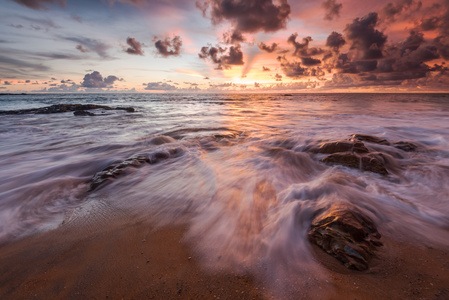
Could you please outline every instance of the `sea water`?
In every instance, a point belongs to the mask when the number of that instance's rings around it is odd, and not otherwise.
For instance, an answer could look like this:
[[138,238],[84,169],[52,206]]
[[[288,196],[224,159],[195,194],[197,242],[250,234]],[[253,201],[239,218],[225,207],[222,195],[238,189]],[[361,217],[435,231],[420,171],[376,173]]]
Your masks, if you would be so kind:
[[[0,97],[0,111],[42,107],[57,104],[97,104],[115,107],[134,107],[137,112],[131,113],[121,110],[94,110],[96,116],[86,117],[73,116],[73,112],[47,114],[0,115],[0,243],[7,243],[23,236],[56,228],[83,218],[87,214],[93,219],[113,217],[115,212],[125,212],[134,219],[157,225],[187,224],[186,240],[213,266],[242,268],[273,261],[290,265],[305,263],[310,259],[310,245],[307,240],[307,231],[316,212],[338,202],[355,207],[374,220],[381,235],[449,246],[449,94],[124,94],[40,94],[36,95],[4,95]],[[347,139],[353,134],[366,134],[381,137],[391,142],[408,141],[418,146],[415,152],[405,152],[394,147],[365,143],[370,150],[384,152],[395,159],[386,176],[337,165],[326,165],[319,160],[323,157],[306,150],[323,142]],[[128,168],[116,178],[89,192],[90,179],[98,172],[110,165],[138,155],[148,156],[175,148],[178,154],[154,164]]]

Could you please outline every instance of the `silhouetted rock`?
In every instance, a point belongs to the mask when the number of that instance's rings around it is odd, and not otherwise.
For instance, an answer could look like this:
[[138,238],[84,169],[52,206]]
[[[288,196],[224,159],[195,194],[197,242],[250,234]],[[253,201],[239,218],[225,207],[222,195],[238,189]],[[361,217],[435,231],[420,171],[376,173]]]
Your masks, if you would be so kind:
[[356,140],[383,145],[390,145],[390,142],[385,139],[378,137],[369,135],[357,134],[353,134],[351,137]]
[[16,110],[4,111],[0,111],[0,115],[9,114],[15,115],[28,114],[44,114],[61,113],[73,111],[83,111],[95,109],[114,110],[124,110],[128,112],[133,112],[136,110],[131,107],[118,107],[114,108],[107,106],[102,105],[86,104],[58,104],[45,107],[32,109]]
[[354,208],[350,208],[340,205],[334,205],[315,218],[312,222],[308,235],[310,241],[318,246],[326,252],[341,261],[347,268],[362,271],[368,269],[369,265],[369,261],[377,247],[382,246],[382,244],[379,240],[381,236],[374,223],[371,219]]
[[412,152],[416,151],[417,147],[415,144],[408,142],[403,141],[399,141],[399,142],[394,143],[394,147],[407,152]]
[[383,175],[388,175],[388,171],[387,171],[383,162],[373,155],[369,154],[365,155],[357,155],[351,152],[338,152],[340,153],[335,153],[327,156],[322,159],[322,162],[343,165],[348,167],[376,173]]
[[78,111],[74,111],[74,115],[77,116],[95,116],[95,114],[87,111],[81,110],[76,110]]

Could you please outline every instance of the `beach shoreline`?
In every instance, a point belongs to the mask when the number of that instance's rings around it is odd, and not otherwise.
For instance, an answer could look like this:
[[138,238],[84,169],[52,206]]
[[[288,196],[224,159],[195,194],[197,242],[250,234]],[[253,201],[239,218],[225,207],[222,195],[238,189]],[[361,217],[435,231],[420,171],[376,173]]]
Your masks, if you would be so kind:
[[347,269],[334,258],[313,246],[314,259],[324,267],[325,274],[309,274],[309,279],[291,278],[278,284],[265,280],[260,275],[231,270],[211,270],[205,267],[204,261],[190,241],[186,240],[187,225],[154,227],[145,222],[121,219],[90,226],[61,226],[57,229],[37,234],[0,246],[0,295],[2,299],[136,299],[334,299],[379,299],[383,298],[434,299],[443,299],[449,296],[449,250],[442,248],[436,248],[423,245],[414,246],[383,237],[384,244],[368,271],[361,272]]

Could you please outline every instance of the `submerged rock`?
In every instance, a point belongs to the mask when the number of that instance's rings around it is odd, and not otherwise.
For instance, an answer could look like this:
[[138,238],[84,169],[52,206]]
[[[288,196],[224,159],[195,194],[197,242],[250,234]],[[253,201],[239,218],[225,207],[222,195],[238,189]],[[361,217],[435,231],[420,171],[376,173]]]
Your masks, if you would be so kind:
[[361,212],[353,208],[334,205],[313,220],[308,233],[309,240],[329,254],[333,256],[343,263],[347,268],[362,271],[368,269],[370,260],[374,253],[377,247],[383,246],[379,240],[381,236],[372,220]]
[[363,141],[376,144],[385,145],[390,145],[390,142],[385,139],[378,137],[369,135],[359,134],[353,134],[351,137],[356,140]]
[[32,109],[15,110],[5,111],[0,111],[0,115],[3,114],[11,114],[15,115],[28,114],[44,114],[61,113],[73,111],[84,111],[93,109],[116,110],[124,110],[128,112],[135,112],[135,109],[131,107],[118,107],[114,108],[107,106],[102,105],[86,104],[58,104],[45,107]]
[[394,147],[397,148],[406,152],[412,152],[416,151],[417,147],[415,144],[408,142],[403,141],[399,141],[399,142],[394,143]]
[[145,164],[155,164],[163,160],[173,157],[179,156],[183,151],[179,148],[171,148],[154,152],[148,155],[140,154],[127,159],[121,162],[114,163],[94,175],[90,182],[89,192],[94,190],[101,185],[113,179],[122,174],[131,167],[137,168],[142,166]]
[[388,175],[388,172],[383,162],[373,155],[372,154],[362,155],[357,155],[351,152],[341,152],[337,153],[331,154],[322,159],[322,162],[343,165],[348,167],[376,173],[383,175]]

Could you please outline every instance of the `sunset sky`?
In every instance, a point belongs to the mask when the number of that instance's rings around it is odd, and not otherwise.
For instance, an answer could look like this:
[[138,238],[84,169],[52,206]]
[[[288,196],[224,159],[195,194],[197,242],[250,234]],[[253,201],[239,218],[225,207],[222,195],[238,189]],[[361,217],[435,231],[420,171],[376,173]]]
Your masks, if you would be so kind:
[[449,0],[416,1],[412,0],[384,1],[334,0],[125,0],[0,0],[0,92],[99,92],[103,91],[172,92],[209,92],[232,91],[262,92],[279,91],[304,92],[449,92]]

